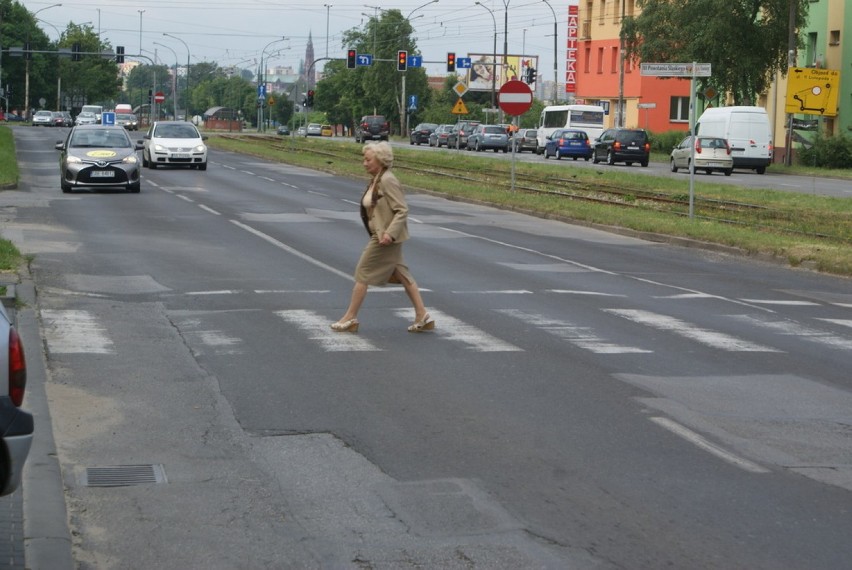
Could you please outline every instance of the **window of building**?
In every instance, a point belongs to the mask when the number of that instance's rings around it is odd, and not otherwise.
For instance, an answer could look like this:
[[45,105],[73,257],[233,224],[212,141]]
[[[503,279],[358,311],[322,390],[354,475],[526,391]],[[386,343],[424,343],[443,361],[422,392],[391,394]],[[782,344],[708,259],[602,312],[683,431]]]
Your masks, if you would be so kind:
[[603,72],[604,51],[604,47],[599,47],[598,50],[597,73],[602,74]]
[[670,102],[670,121],[675,122],[689,122],[689,97],[677,96],[672,96]]
[[835,46],[840,45],[840,30],[831,30],[830,33],[829,45]]
[[614,74],[618,73],[619,67],[619,61],[618,63],[619,55],[619,50],[617,46],[613,46],[611,52],[611,73]]
[[584,73],[589,73],[591,68],[591,47],[586,47],[584,51]]

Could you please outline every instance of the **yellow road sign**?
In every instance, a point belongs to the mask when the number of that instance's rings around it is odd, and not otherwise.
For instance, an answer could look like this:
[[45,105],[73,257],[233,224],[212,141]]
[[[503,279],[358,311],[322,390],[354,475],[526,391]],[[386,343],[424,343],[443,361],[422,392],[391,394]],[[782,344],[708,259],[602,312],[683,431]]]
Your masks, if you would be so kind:
[[456,103],[451,112],[456,115],[463,114],[468,114],[469,112],[461,98],[459,98]]
[[838,94],[840,81],[840,72],[836,70],[809,68],[788,68],[788,82],[786,96],[785,112],[793,114],[808,114],[832,117],[837,115]]

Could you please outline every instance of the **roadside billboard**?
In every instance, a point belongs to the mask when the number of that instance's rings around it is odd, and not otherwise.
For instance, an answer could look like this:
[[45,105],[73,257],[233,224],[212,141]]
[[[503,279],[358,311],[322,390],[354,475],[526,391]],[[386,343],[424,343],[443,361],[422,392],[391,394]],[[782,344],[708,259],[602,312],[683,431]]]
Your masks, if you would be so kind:
[[[467,85],[470,91],[491,91],[492,87],[497,91],[508,81],[516,80],[525,81],[527,68],[532,68],[541,71],[538,66],[538,56],[524,55],[507,55],[505,62],[502,54],[496,54],[496,65],[494,65],[494,56],[490,54],[467,54],[471,61],[471,66],[468,70]],[[535,92],[535,81],[529,86]]]

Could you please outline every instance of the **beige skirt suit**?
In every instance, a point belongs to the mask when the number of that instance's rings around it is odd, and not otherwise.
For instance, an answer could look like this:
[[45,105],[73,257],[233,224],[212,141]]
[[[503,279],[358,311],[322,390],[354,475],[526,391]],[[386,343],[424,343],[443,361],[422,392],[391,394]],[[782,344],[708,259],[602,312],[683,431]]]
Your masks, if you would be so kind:
[[[362,196],[360,210],[361,218],[370,236],[370,240],[363,251],[356,267],[354,277],[356,281],[370,285],[377,286],[401,282],[392,277],[396,274],[403,282],[414,283],[414,280],[404,262],[402,252],[402,243],[408,239],[407,219],[408,209],[400,183],[393,173],[385,169],[375,176]],[[385,232],[393,239],[393,243],[384,246],[379,244],[379,239]]]

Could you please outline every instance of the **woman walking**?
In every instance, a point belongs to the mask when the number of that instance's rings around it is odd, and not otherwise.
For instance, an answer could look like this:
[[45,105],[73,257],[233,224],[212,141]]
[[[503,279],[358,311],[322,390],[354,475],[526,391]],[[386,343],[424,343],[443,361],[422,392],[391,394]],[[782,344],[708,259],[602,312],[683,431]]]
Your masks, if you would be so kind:
[[359,325],[357,315],[370,285],[378,286],[393,283],[400,283],[414,306],[415,320],[408,328],[409,333],[435,329],[435,322],[425,309],[417,284],[403,261],[402,243],[408,239],[407,217],[408,209],[400,183],[390,170],[393,162],[393,151],[388,142],[366,143],[363,149],[363,167],[373,178],[361,198],[360,211],[362,220],[370,236],[370,240],[363,251],[356,267],[354,277],[355,283],[347,311],[339,321],[331,325],[332,330],[339,332],[357,332]]

